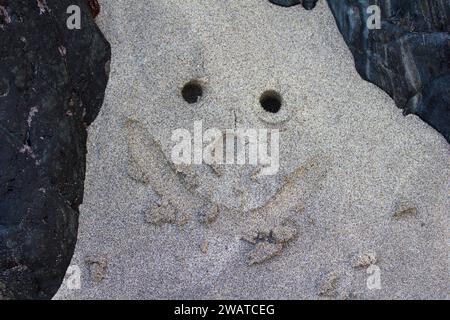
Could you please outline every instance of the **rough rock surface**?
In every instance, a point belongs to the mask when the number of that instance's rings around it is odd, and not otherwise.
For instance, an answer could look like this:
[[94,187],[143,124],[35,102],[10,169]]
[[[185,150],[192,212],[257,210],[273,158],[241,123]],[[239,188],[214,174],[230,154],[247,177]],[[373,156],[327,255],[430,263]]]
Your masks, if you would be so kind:
[[268,0],[271,2],[275,4],[281,5],[287,7],[294,6],[292,5],[302,4],[305,9],[310,10],[314,8],[315,7],[318,0]]
[[[50,299],[60,286],[73,253],[77,235],[78,221],[78,208],[82,201],[85,172],[86,138],[86,128],[95,118],[102,104],[109,71],[110,47],[93,21],[89,8],[84,0],[40,0],[36,1],[20,0],[0,0],[0,209],[0,299]],[[68,30],[66,22],[68,17],[67,8],[71,5],[78,5],[81,9],[81,30]]]
[[[404,110],[405,114],[415,114],[439,131],[450,143],[450,2],[443,0],[436,1],[432,0],[415,1],[395,0],[345,0],[341,1],[327,0],[334,15],[339,28],[354,56],[357,70],[363,78],[377,85],[389,94],[395,101],[398,107]],[[374,4],[378,5],[381,10],[381,29],[368,30],[366,23],[370,15],[367,11],[368,7]],[[271,0],[271,2],[281,5],[287,6],[294,5],[293,1]]]

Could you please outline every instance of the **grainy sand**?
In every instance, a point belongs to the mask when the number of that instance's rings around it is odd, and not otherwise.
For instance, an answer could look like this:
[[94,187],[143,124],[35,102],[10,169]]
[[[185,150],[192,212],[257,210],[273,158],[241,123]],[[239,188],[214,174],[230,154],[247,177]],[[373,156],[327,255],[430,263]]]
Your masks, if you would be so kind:
[[[101,114],[89,130],[87,172],[84,204],[81,208],[79,238],[72,264],[81,268],[81,290],[70,290],[63,284],[55,299],[220,299],[312,299],[449,298],[449,275],[450,147],[438,133],[414,116],[403,117],[390,98],[375,86],[362,80],[355,70],[351,54],[339,33],[331,13],[324,0],[311,12],[300,7],[280,8],[262,0],[159,1],[135,0],[103,1],[99,25],[114,48],[110,82]],[[251,166],[225,166],[218,172],[205,165],[188,167],[177,173],[169,161],[173,144],[170,138],[174,129],[185,128],[191,131],[196,120],[203,120],[204,128],[259,128],[280,129],[280,172],[276,175],[253,180]],[[281,92],[284,103],[279,114],[267,114],[259,104],[259,97],[267,88]],[[196,78],[204,85],[204,96],[198,104],[186,104],[180,94],[183,83]],[[370,271],[380,274],[381,288],[370,290],[366,285]]]

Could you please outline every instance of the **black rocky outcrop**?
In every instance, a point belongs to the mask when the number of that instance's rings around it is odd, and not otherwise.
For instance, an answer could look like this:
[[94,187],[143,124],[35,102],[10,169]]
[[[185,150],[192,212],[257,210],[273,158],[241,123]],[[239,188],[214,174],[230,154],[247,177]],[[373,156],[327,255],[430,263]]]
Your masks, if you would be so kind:
[[[110,47],[93,20],[88,3],[84,0],[0,0],[0,299],[47,299],[52,297],[60,286],[73,254],[76,241],[78,224],[78,207],[82,203],[85,172],[87,126],[94,120],[102,105],[109,72]],[[81,29],[68,29],[67,20],[73,12],[67,13],[68,7],[76,4],[81,10]]]

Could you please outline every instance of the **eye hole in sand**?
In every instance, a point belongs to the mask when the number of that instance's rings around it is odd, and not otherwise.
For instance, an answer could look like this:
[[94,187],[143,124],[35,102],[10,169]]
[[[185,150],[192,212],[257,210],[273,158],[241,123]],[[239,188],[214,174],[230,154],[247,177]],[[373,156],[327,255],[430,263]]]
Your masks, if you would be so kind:
[[192,80],[187,83],[184,86],[181,93],[182,93],[184,100],[190,104],[197,103],[203,95],[203,89],[201,85],[198,81],[194,80]]
[[273,113],[277,113],[280,111],[282,104],[282,99],[281,95],[277,92],[273,90],[268,90],[263,93],[260,99],[260,103],[263,109],[268,112]]

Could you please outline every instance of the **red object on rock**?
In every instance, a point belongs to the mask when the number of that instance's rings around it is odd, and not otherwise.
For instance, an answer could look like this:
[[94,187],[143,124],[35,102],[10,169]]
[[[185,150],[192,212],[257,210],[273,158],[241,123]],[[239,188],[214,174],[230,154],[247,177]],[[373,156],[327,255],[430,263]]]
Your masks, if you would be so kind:
[[94,19],[99,15],[100,11],[100,5],[97,0],[87,0],[87,3],[90,9],[92,15]]

